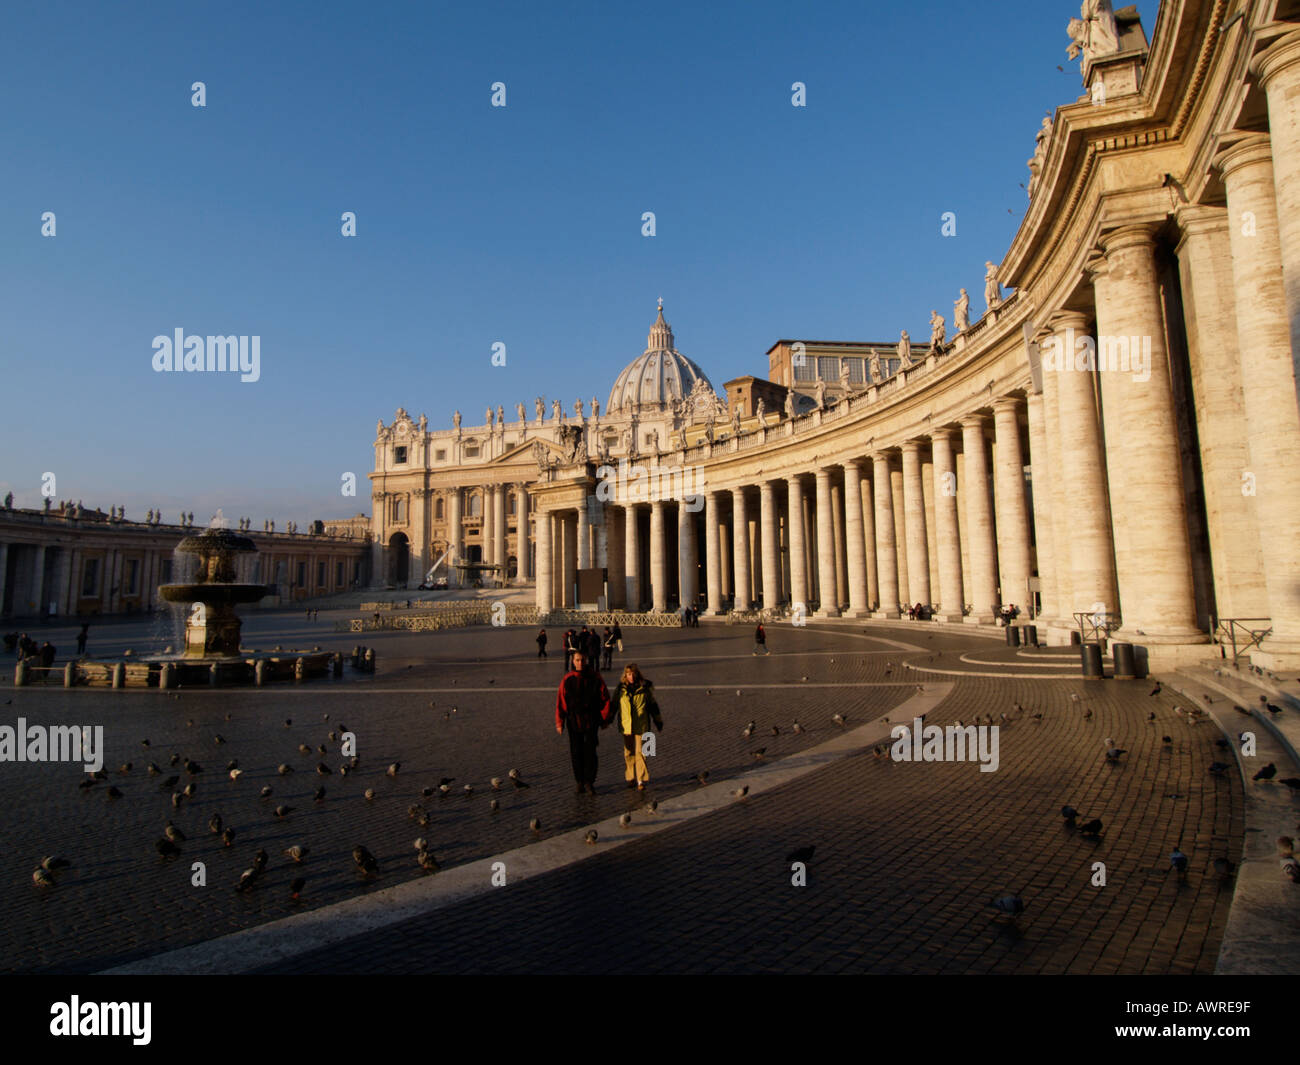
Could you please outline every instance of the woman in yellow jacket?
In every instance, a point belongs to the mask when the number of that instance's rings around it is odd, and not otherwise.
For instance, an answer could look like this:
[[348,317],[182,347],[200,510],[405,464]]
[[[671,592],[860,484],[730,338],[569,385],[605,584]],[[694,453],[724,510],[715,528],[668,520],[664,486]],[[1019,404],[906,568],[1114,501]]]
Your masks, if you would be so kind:
[[662,731],[663,724],[652,683],[644,678],[635,664],[628,664],[625,669],[613,699],[624,741],[626,786],[644,789],[650,780],[643,753],[642,736],[649,731],[652,722],[656,731]]

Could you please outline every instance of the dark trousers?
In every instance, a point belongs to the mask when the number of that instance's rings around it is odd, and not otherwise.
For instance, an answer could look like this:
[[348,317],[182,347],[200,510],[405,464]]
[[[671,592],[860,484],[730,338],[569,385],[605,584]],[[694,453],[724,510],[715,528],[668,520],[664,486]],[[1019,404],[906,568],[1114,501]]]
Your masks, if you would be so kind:
[[569,729],[569,736],[571,759],[575,782],[581,784],[594,784],[597,772],[598,729],[582,730]]

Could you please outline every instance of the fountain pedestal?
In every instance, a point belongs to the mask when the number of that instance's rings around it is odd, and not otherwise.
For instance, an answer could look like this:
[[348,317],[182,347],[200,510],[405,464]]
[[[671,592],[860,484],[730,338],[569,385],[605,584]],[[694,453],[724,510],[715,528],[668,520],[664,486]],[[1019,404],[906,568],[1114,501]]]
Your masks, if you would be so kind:
[[242,622],[231,604],[212,605],[199,602],[194,604],[185,624],[184,653],[186,657],[239,657]]

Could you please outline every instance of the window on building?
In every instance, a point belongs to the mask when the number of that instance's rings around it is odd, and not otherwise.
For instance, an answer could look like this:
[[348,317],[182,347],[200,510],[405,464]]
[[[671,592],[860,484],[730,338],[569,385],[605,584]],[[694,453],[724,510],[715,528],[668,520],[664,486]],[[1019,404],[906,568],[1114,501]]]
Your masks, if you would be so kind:
[[480,450],[478,445],[467,445],[464,450],[464,454],[466,458],[475,458],[479,456]]
[[839,367],[839,358],[826,356],[816,358],[817,366],[817,377],[829,383],[838,381]]
[[172,559],[166,559],[161,562],[160,577],[160,584],[172,583]]
[[404,497],[399,496],[391,500],[390,516],[390,520],[396,523],[401,523],[406,521],[406,501]]
[[100,559],[88,559],[84,561],[81,596],[86,597],[95,597],[99,595],[100,572]]
[[394,460],[395,464],[405,464],[407,461],[407,446],[395,446],[394,451]]
[[445,449],[438,449],[435,453],[435,460],[441,462],[446,461],[447,453]]
[[865,360],[860,358],[843,359],[848,364],[849,370],[849,379],[851,383],[863,383],[866,379],[866,371]]
[[335,584],[340,587],[344,584],[345,578],[345,565],[342,561],[336,563],[336,577]]
[[513,517],[516,513],[517,497],[515,493],[510,493],[508,497],[508,505],[507,514]]
[[321,561],[318,563],[317,576],[317,587],[324,587],[326,583],[327,572],[326,563],[327,562]]
[[811,357],[804,355],[801,361],[797,361],[793,362],[794,378],[795,382],[810,382],[816,379],[816,371],[815,360]]
[[302,588],[306,586],[306,562],[298,562],[296,569],[296,582],[297,587]]
[[140,561],[137,559],[129,559],[126,563],[126,582],[125,595],[134,596],[139,594],[140,574]]
[[435,500],[435,520],[443,520],[444,516],[444,499],[440,497]]

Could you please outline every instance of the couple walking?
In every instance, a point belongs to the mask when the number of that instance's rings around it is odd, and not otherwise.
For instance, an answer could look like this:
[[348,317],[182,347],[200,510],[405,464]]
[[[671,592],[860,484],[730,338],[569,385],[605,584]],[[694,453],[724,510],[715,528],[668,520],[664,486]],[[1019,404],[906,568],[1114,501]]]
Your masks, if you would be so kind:
[[571,760],[577,793],[596,793],[598,731],[609,726],[617,718],[623,738],[625,763],[625,779],[628,787],[646,788],[649,778],[642,747],[642,736],[653,727],[662,732],[663,723],[651,683],[643,677],[635,663],[626,666],[612,699],[598,671],[587,668],[583,651],[574,651],[573,668],[561,681],[556,699],[556,732],[561,733],[568,727]]

